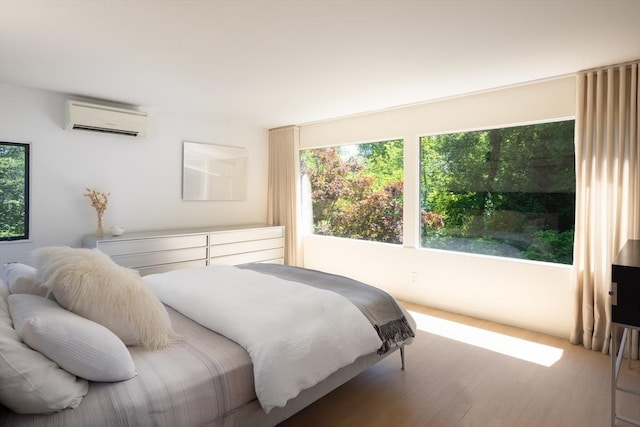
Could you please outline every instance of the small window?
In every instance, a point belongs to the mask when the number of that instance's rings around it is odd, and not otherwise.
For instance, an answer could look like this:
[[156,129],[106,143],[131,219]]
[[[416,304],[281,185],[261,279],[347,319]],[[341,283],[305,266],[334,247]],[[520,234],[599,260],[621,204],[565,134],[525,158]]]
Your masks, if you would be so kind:
[[306,198],[311,200],[314,234],[398,244],[402,243],[403,187],[403,140],[392,140],[301,151],[301,171],[303,183],[307,182]]
[[574,120],[429,136],[420,138],[421,242],[423,247],[566,264],[572,264],[575,215],[575,177]]
[[6,142],[0,142],[0,206],[1,210],[0,221],[0,241],[22,240],[29,239],[29,144]]

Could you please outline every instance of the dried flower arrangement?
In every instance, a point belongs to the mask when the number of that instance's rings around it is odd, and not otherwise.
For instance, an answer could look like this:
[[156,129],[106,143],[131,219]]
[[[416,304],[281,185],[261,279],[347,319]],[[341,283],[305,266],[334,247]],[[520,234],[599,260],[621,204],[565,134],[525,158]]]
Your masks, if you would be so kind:
[[86,192],[83,194],[91,200],[91,205],[96,211],[98,219],[98,224],[96,234],[97,237],[103,237],[104,233],[103,228],[103,219],[104,213],[107,207],[108,201],[108,197],[111,193],[105,193],[97,191],[93,189],[86,188]]

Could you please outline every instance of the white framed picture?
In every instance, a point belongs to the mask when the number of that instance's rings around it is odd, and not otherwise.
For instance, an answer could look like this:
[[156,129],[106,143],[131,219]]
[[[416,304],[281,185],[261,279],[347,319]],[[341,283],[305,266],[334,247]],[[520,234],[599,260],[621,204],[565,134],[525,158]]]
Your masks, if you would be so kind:
[[183,183],[182,200],[244,200],[246,196],[246,188],[248,153],[247,148],[183,141]]

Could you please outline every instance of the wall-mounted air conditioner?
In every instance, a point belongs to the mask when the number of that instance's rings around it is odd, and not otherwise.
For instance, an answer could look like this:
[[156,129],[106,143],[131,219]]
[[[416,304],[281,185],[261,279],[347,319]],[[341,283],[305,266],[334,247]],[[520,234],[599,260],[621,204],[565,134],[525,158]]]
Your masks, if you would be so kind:
[[67,100],[66,129],[77,129],[98,132],[132,136],[140,138],[145,136],[147,124],[147,113],[134,110],[114,107],[106,105],[72,100]]

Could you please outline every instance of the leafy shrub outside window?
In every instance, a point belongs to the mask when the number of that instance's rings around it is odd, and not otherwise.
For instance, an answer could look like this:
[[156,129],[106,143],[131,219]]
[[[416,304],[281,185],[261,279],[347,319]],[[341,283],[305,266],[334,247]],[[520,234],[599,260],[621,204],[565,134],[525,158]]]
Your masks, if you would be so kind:
[[29,234],[29,145],[20,143],[0,142],[0,241],[29,239]]
[[313,232],[317,234],[397,244],[402,243],[403,185],[403,140],[387,141],[318,149],[305,150],[301,152],[301,174],[309,179],[313,216]]
[[425,247],[568,264],[572,264],[575,215],[575,175],[574,120],[422,137],[420,143],[421,245]]

